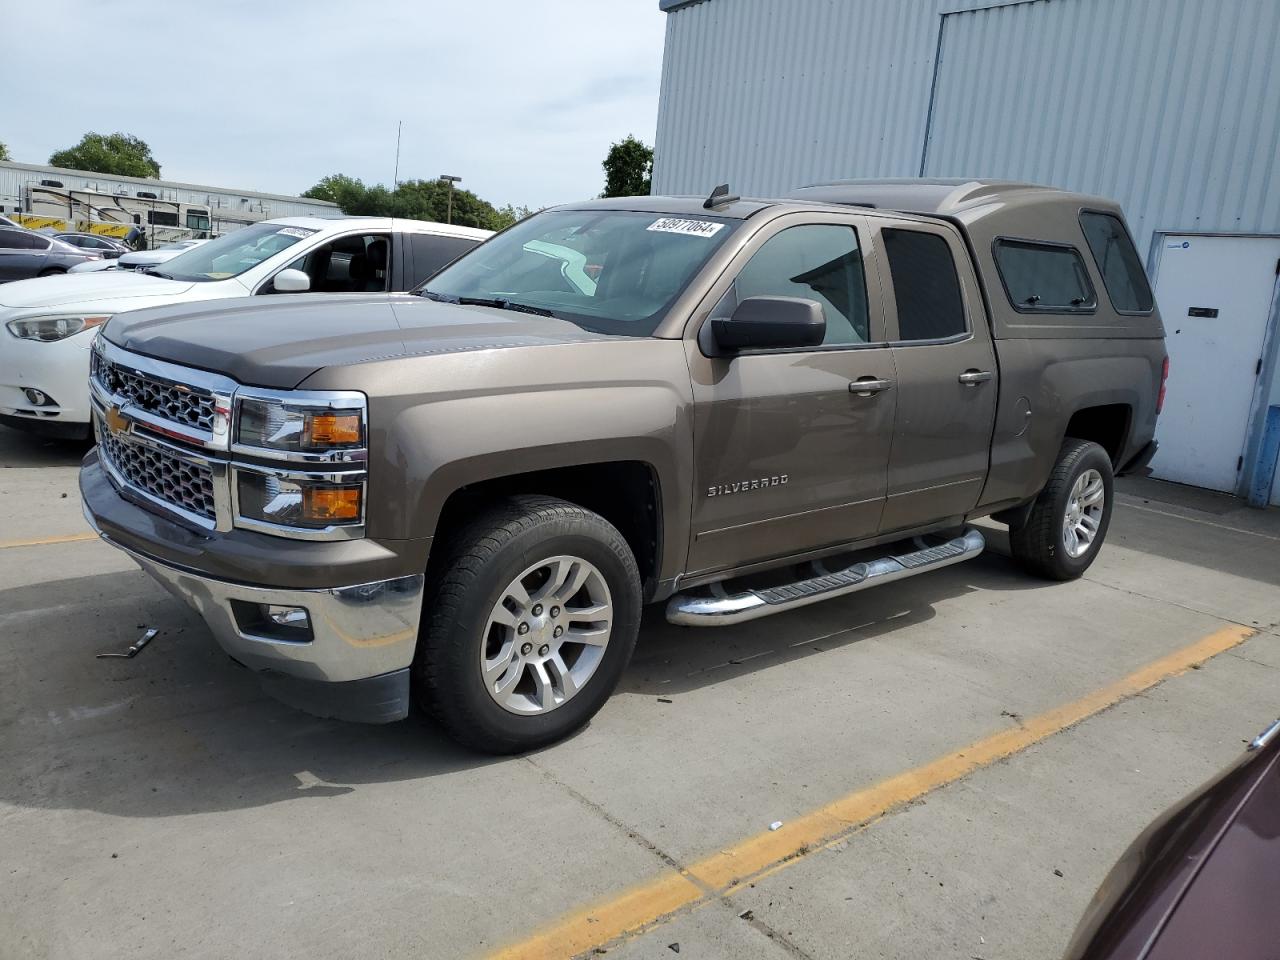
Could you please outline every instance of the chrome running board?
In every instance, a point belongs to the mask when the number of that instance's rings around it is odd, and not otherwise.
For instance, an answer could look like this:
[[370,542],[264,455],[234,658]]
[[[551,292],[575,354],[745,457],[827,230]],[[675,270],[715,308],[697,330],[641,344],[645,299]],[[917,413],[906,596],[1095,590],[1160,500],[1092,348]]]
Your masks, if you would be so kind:
[[908,553],[856,563],[846,568],[777,587],[753,589],[730,595],[718,584],[712,586],[713,595],[677,594],[668,601],[666,619],[673,624],[688,626],[719,626],[736,624],[790,610],[835,597],[841,596],[971,559],[984,551],[985,539],[977,529],[969,528],[961,536],[940,545],[924,547]]

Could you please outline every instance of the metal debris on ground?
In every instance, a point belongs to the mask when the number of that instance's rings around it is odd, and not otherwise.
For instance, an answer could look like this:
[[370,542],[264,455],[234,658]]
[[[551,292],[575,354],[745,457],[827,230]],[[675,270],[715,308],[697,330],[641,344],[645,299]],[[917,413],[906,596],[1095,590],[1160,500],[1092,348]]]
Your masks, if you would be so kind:
[[748,921],[754,920],[754,914],[752,910],[748,909],[739,915],[739,918]]
[[769,827],[770,831],[776,831],[783,826],[783,821],[773,821]]
[[658,703],[670,704],[673,702],[670,698],[660,697],[656,699]]
[[680,944],[677,942],[673,942],[675,943],[668,944],[668,948],[675,953],[680,954]]
[[1060,878],[1064,876],[1063,872],[1059,869],[1055,868],[1053,872],[1055,876],[1060,877]]
[[134,658],[143,648],[147,646],[158,633],[158,628],[149,628],[135,643],[131,645],[125,653],[104,653],[96,655],[97,659],[112,658]]

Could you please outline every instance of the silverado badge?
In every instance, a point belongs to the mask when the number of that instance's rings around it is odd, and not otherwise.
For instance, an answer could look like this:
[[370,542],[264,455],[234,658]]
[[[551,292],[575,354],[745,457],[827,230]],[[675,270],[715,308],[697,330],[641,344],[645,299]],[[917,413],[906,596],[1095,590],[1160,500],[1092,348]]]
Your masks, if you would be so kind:
[[788,484],[789,474],[757,478],[730,483],[708,486],[706,496],[711,497],[724,496]]

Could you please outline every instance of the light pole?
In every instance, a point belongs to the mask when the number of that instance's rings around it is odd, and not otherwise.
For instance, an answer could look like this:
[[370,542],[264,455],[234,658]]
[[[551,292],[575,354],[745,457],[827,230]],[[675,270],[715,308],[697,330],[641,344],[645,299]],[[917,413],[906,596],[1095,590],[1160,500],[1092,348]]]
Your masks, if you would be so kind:
[[441,175],[439,178],[440,181],[448,182],[449,186],[448,202],[447,223],[451,224],[452,220],[452,202],[454,186],[455,183],[461,182],[462,177],[447,175]]

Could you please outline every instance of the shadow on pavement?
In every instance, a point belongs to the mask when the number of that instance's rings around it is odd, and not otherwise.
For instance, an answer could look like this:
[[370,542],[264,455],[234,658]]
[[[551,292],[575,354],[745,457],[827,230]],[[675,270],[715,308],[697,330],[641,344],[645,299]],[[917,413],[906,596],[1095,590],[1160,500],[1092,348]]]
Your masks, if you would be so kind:
[[53,466],[66,466],[77,467],[92,445],[90,441],[52,439],[0,425],[0,468],[31,468]]

